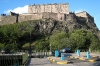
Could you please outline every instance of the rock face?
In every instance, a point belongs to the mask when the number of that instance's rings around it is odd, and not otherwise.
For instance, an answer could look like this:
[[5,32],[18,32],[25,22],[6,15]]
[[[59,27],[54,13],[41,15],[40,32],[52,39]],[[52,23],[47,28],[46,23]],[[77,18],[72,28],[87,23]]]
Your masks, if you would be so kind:
[[90,30],[96,33],[99,31],[94,22],[90,23],[92,22],[87,22],[87,20],[80,20],[76,18],[75,20],[67,21],[59,21],[52,19],[48,18],[50,19],[43,19],[35,23],[35,30],[39,31],[41,33],[46,33],[51,34],[58,31],[63,31],[67,32],[74,29],[83,29]]

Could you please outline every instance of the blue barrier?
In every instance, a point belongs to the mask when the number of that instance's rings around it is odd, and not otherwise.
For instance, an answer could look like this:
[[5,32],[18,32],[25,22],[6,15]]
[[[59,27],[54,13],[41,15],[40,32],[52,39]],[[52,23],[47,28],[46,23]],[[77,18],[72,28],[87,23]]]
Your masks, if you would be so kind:
[[61,53],[61,60],[65,60],[66,58],[66,54],[65,53]]
[[55,57],[58,57],[59,55],[59,50],[55,50]]
[[90,52],[87,52],[86,54],[88,59],[92,57],[90,57]]
[[80,50],[77,50],[77,56],[80,56]]

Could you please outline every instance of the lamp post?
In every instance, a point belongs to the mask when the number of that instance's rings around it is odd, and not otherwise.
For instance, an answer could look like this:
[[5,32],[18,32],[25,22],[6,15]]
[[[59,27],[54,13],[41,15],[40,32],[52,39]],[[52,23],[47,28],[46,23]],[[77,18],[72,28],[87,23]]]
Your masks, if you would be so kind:
[[52,54],[51,47],[51,43],[50,46],[50,57]]
[[29,48],[30,46],[29,51],[29,57],[31,57],[31,27],[34,25],[30,25],[30,44]]
[[50,45],[50,52],[51,50],[51,43]]

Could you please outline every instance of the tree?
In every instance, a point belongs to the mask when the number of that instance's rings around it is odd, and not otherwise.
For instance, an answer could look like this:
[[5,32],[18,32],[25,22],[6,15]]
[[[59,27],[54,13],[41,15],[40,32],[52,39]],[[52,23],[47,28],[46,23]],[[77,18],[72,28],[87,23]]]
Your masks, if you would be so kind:
[[0,50],[4,49],[4,44],[1,44],[0,42]]
[[59,49],[66,47],[67,47],[66,41],[68,37],[68,34],[66,32],[63,32],[55,34],[50,37],[50,43],[52,48],[50,49],[54,50]]
[[[24,24],[20,23],[22,24],[15,24],[11,25],[13,24],[7,25],[3,25],[5,26],[0,27],[0,43],[4,44],[5,46],[5,48],[12,50],[20,49],[18,48],[22,46],[19,44],[23,41],[20,42],[20,38],[24,36],[22,35],[26,36],[24,34],[24,30],[26,30],[27,26],[26,25],[22,26]],[[28,35],[29,33],[29,28],[28,30]],[[12,48],[9,48],[10,45]],[[24,28],[24,29],[21,28],[25,27]],[[26,33],[26,32],[25,31],[25,33]]]
[[45,41],[40,39],[41,40],[38,40],[34,42],[35,48],[35,50],[39,51],[42,50],[49,50],[49,41]]
[[95,34],[91,34],[91,39],[90,37],[91,44],[89,48],[92,50],[90,51],[100,51],[100,43],[99,38],[97,38]]
[[79,49],[83,47],[86,41],[85,33],[86,32],[82,30],[79,30],[75,31],[75,32],[71,34],[70,38],[74,41],[77,47],[75,48]]
[[73,40],[69,37],[70,38],[67,37],[65,38],[63,38],[62,41],[63,47],[65,47],[69,48],[73,51],[75,51],[75,49],[76,45],[75,45]]
[[76,47],[74,48],[83,50],[87,50],[91,49],[92,50],[98,46],[99,44],[98,45],[99,41],[97,37],[95,36],[97,35],[94,35],[91,31],[87,30],[79,29],[81,30],[77,30],[70,35],[70,37],[73,41],[76,46]]

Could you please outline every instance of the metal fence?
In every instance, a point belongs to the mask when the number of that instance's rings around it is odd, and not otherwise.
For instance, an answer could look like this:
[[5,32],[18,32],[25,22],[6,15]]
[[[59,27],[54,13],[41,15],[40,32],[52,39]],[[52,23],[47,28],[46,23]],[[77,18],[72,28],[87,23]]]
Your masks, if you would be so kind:
[[49,56],[53,54],[52,53],[51,51],[43,50],[38,51],[34,50],[31,54],[31,57],[36,58],[44,58]]
[[23,66],[28,59],[28,53],[15,53],[11,54],[0,54],[0,66]]
[[[0,66],[25,66],[25,63],[27,63],[27,61],[30,57],[29,56],[30,54],[26,51],[20,50],[12,53],[6,54],[4,54],[0,53]],[[44,50],[40,50],[40,51],[35,50],[31,52],[31,58],[44,58],[50,56],[52,54],[51,51]]]

